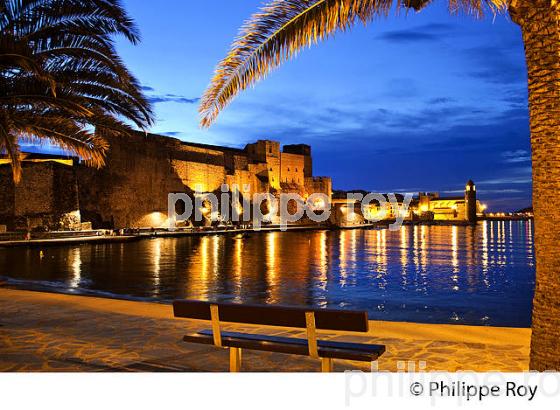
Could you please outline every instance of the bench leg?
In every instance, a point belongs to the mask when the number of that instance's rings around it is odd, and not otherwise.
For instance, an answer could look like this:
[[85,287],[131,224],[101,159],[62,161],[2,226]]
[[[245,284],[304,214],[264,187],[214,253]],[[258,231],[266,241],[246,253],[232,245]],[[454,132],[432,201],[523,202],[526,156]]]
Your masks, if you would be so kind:
[[242,353],[241,348],[235,348],[233,347],[229,349],[230,351],[230,372],[240,372],[241,368]]
[[333,359],[331,358],[321,358],[321,371],[324,372],[333,372]]

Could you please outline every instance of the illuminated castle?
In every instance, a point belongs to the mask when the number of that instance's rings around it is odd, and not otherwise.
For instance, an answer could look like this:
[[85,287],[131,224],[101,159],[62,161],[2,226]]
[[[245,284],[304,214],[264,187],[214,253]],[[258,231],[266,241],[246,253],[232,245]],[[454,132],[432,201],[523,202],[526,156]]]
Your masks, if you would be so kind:
[[23,178],[18,186],[13,185],[9,159],[0,160],[0,225],[6,225],[10,230],[43,228],[52,230],[61,229],[80,229],[83,221],[91,222],[94,228],[152,228],[165,227],[167,223],[168,193],[219,193],[223,185],[238,186],[243,195],[249,197],[256,193],[297,193],[305,198],[314,193],[324,193],[330,198],[333,185],[330,177],[313,177],[311,147],[304,145],[286,145],[282,150],[278,141],[260,140],[241,149],[185,142],[174,138],[137,133],[112,140],[106,166],[99,170],[87,167],[74,158],[36,154],[27,155],[23,163]]

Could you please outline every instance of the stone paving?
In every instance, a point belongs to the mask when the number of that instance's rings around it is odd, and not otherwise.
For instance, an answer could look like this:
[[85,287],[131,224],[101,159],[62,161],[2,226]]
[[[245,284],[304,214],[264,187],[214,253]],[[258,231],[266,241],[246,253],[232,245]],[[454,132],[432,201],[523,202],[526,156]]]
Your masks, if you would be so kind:
[[[188,344],[181,341],[184,333],[209,328],[209,323],[174,319],[169,305],[42,293],[0,288],[0,371],[94,372],[113,371],[148,372],[222,372],[228,370],[228,351],[211,346]],[[366,342],[387,345],[387,350],[378,363],[379,370],[418,370],[425,363],[425,370],[452,371],[464,370],[487,371],[522,371],[528,369],[530,330],[442,325],[426,325],[405,323],[371,322],[371,332],[362,336],[332,332],[320,333],[324,339]],[[304,357],[262,352],[243,351],[243,371],[262,372],[314,372],[320,369],[319,361]],[[278,335],[305,336],[302,332],[281,328],[237,326],[224,326],[224,330],[245,331]],[[368,364],[335,360],[335,371],[356,370],[371,370]]]

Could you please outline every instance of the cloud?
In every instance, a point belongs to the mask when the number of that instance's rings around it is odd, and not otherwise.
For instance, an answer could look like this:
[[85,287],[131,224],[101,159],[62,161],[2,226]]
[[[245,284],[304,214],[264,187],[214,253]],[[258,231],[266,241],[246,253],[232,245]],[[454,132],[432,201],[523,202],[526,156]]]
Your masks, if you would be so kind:
[[525,150],[517,150],[513,151],[507,151],[501,154],[504,159],[504,162],[513,164],[518,163],[529,162],[532,160],[530,151]]
[[453,29],[453,25],[443,24],[438,24],[434,23],[410,28],[409,29],[395,30],[385,32],[376,37],[379,40],[394,43],[415,43],[438,42],[443,40],[445,34],[447,34]]
[[416,81],[411,78],[394,78],[387,81],[385,85],[387,89],[382,95],[381,97],[390,97],[390,98],[402,100],[402,99],[415,97],[419,95],[418,87]]
[[509,188],[511,189],[497,189],[491,190],[485,189],[479,190],[480,193],[487,194],[501,194],[518,193],[522,193],[525,191],[518,189],[513,189]]
[[142,86],[141,88],[148,93],[147,99],[151,104],[166,103],[191,104],[195,104],[199,102],[201,98],[190,98],[182,95],[170,94],[157,94],[155,89],[149,86]]
[[184,133],[183,132],[177,131],[172,131],[168,132],[159,132],[158,134],[167,136],[171,137],[175,137],[180,135]]
[[504,91],[504,97],[502,98],[502,102],[506,103],[512,108],[521,108],[527,110],[528,106],[528,88],[526,84],[523,84],[522,86],[507,90]]
[[168,103],[191,104],[195,104],[199,102],[201,98],[190,98],[182,96],[173,96],[167,95],[159,96],[155,95],[153,96],[148,96],[148,101],[153,104],[164,103]]
[[428,104],[432,105],[443,104],[448,104],[457,102],[457,100],[449,97],[437,97],[429,100],[428,99]]
[[481,181],[481,184],[496,185],[522,184],[529,184],[533,183],[531,177],[524,177],[521,176],[517,177],[508,177],[498,178]]
[[485,45],[466,49],[462,51],[462,55],[471,61],[471,68],[467,73],[470,77],[479,79],[490,84],[505,86],[510,86],[513,84],[522,84],[526,86],[527,82],[527,72],[525,64],[525,60],[521,49],[510,45]]

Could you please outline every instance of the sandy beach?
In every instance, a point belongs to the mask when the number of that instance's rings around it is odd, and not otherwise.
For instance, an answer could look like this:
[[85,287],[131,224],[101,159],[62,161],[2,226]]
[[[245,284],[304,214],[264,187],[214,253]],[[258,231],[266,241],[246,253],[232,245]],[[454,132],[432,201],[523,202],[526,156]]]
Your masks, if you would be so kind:
[[[228,370],[228,351],[210,346],[186,344],[181,340],[184,333],[210,328],[208,323],[173,318],[171,306],[161,304],[46,293],[0,288],[0,371],[50,372],[97,371],[145,371],[220,372]],[[528,370],[531,329],[425,324],[371,321],[369,333],[360,335],[336,332],[321,332],[323,339],[366,342],[386,345],[387,351],[378,362],[379,370],[474,371],[491,371],[514,372]],[[314,372],[319,370],[319,362],[306,357],[245,351],[242,371],[265,372]],[[304,335],[292,329],[227,325],[224,330],[247,331],[277,335]],[[370,370],[367,364],[344,361],[335,361],[335,371],[356,370]]]

